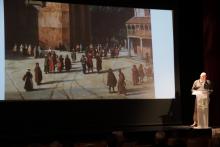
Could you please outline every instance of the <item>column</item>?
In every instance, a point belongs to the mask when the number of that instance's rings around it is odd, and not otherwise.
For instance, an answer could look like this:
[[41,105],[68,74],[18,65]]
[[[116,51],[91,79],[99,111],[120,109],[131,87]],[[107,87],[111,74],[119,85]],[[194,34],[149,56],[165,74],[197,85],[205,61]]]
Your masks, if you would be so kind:
[[140,50],[141,55],[141,59],[143,59],[144,58],[143,53],[143,45],[142,38],[140,38],[140,46],[141,52]]
[[127,41],[127,45],[128,49],[127,47],[128,51],[128,56],[131,57],[131,51],[130,44],[130,40],[128,36]]

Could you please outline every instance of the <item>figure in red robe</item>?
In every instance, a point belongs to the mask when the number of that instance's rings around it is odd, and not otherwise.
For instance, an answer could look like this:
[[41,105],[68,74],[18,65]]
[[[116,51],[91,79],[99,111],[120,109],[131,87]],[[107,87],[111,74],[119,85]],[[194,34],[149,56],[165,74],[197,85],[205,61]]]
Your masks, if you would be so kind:
[[88,72],[89,74],[90,70],[93,72],[93,60],[92,62],[93,54],[90,52],[88,52],[87,57],[87,62]]
[[139,73],[137,68],[136,65],[133,65],[132,72],[132,77],[133,85],[137,85],[139,81]]

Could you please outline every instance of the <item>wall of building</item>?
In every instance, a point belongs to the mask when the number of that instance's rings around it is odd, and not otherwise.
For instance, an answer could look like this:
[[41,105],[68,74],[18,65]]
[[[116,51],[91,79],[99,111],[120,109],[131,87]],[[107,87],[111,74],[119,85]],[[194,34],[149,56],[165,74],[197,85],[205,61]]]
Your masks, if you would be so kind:
[[59,46],[61,44],[65,46],[67,48],[69,48],[70,40],[70,33],[69,35],[70,29],[69,10],[69,4],[55,3],[46,2],[46,7],[40,9],[39,12],[38,18],[39,38],[40,45],[45,47],[48,48],[48,47],[55,48]]
[[4,1],[5,9],[5,38],[6,44],[5,42],[6,48],[6,52],[12,49],[12,48],[16,43],[18,45],[27,43],[28,44],[36,45],[38,42],[38,18],[37,20],[38,13],[36,9],[34,7],[26,5],[24,0],[15,0],[17,1],[10,0],[6,0],[8,1]]

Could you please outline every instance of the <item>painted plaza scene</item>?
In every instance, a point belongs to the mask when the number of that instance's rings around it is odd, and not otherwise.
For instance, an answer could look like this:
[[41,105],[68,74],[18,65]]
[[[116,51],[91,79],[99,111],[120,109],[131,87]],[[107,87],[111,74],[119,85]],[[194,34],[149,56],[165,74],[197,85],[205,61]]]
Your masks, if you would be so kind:
[[155,99],[154,83],[153,60],[151,26],[151,18],[149,9],[114,7],[87,5],[34,1],[16,0],[18,1],[8,0],[5,3],[5,59],[5,100],[71,100],[116,99]]

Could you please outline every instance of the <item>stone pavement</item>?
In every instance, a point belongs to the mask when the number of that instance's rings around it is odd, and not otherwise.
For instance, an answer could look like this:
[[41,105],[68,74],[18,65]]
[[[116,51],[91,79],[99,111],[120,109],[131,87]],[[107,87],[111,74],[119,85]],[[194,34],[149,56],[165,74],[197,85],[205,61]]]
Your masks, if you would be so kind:
[[[146,98],[150,99],[154,98],[154,87],[153,80],[146,77],[144,77],[144,83],[139,85],[133,86],[132,81],[132,74],[131,69],[134,63],[138,66],[141,62],[144,66],[145,65],[144,61],[139,60],[137,57],[128,57],[126,51],[121,51],[118,58],[103,58],[103,68],[101,73],[96,73],[96,62],[93,58],[94,73],[83,74],[81,65],[80,60],[82,53],[77,53],[77,61],[74,63],[72,63],[72,68],[70,72],[63,71],[62,73],[52,73],[46,74],[43,72],[44,68],[44,58],[35,59],[32,57],[13,57],[6,59],[5,64],[6,64],[5,81],[5,100],[58,100],[94,99],[146,99]],[[126,83],[127,95],[120,95],[117,93],[109,93],[107,83],[107,72],[109,68],[112,68],[117,79],[118,79],[118,70],[120,67],[125,75]],[[34,68],[36,62],[39,62],[41,69],[43,73],[43,79],[41,85],[37,86],[33,78],[34,86],[34,91],[26,92],[24,88],[24,82],[22,78],[25,73],[27,68],[30,68],[34,77]],[[64,58],[67,53],[70,58],[70,53],[65,51],[57,51],[58,55],[62,54]]]

